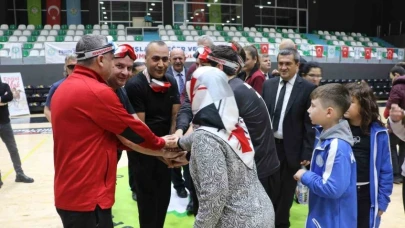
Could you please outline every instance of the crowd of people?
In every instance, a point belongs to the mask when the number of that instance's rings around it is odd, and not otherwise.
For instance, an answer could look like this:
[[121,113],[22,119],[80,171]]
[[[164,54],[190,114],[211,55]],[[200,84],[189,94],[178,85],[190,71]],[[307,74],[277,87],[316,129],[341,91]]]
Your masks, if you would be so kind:
[[124,149],[127,153],[129,181],[133,199],[138,202],[140,228],[163,228],[170,199],[172,182],[177,195],[182,198],[190,197],[186,210],[195,216],[194,227],[229,227],[290,228],[290,210],[293,204],[298,180],[309,189],[309,212],[305,227],[379,227],[381,217],[389,205],[394,182],[401,183],[399,167],[404,160],[392,148],[394,134],[398,136],[396,145],[405,140],[405,129],[403,124],[405,95],[401,89],[405,80],[405,70],[399,65],[391,71],[394,87],[384,114],[389,120],[389,130],[381,120],[376,99],[371,88],[363,81],[346,84],[321,84],[322,68],[318,62],[307,62],[300,55],[293,41],[285,38],[280,45],[277,60],[277,68],[271,72],[271,63],[269,55],[260,55],[254,46],[241,46],[235,42],[216,46],[208,36],[203,36],[197,41],[196,61],[188,69],[185,65],[186,57],[182,49],[170,49],[163,41],[152,41],[146,47],[145,63],[140,63],[133,48],[125,44],[117,45],[106,37],[98,35],[86,35],[77,43],[75,55],[66,56],[65,77],[52,86],[44,113],[52,125],[54,141],[55,189],[55,206],[65,228],[113,227],[111,208],[114,203],[117,163]]

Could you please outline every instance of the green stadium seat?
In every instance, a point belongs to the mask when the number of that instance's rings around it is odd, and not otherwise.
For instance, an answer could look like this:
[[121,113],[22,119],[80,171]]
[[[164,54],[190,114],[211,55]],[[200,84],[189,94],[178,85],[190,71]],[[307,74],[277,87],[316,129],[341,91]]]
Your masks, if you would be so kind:
[[36,42],[37,41],[37,37],[35,36],[31,36],[27,38],[27,41],[30,42]]
[[2,44],[0,44],[0,49],[3,49],[4,45]]
[[64,42],[65,37],[63,36],[57,36],[55,40],[57,42]]
[[112,29],[116,30],[117,28],[118,27],[114,24],[112,24],[108,27],[111,29]]
[[92,34],[93,31],[90,29],[88,29],[84,31],[84,33],[85,35],[90,34]]
[[42,30],[43,28],[43,26],[41,25],[36,25],[35,28],[35,30]]
[[0,42],[8,42],[8,36],[0,36]]
[[31,35],[34,36],[39,36],[40,35],[40,31],[36,30],[34,31],[32,31]]
[[307,39],[307,36],[303,34],[300,35],[302,39]]
[[278,28],[276,30],[277,33],[282,33],[282,30]]
[[23,48],[26,49],[32,49],[33,48],[33,44],[31,43],[24,43]]
[[225,36],[225,41],[228,42],[232,41],[232,38],[228,36],[226,38]]
[[247,32],[242,32],[242,36],[247,37],[249,37],[249,33]]
[[116,35],[112,35],[113,40],[114,42],[117,41],[117,36]]
[[61,25],[61,29],[64,30],[68,30],[68,26],[66,25]]
[[184,33],[180,30],[175,30],[175,35],[180,36],[184,35],[182,34]]
[[220,25],[218,25],[214,28],[216,28],[216,31],[223,31],[223,27]]
[[9,30],[6,31],[5,30],[3,35],[6,36],[12,36],[13,35],[13,31]]
[[221,36],[226,37],[228,37],[228,33],[224,31],[222,31],[220,32]]
[[268,38],[269,37],[269,33],[265,32],[262,32],[263,37]]
[[9,25],[9,30],[16,30],[17,28],[17,26],[15,25]]
[[238,26],[237,29],[237,31],[243,31],[243,27],[242,26]]
[[273,39],[272,37],[267,40],[271,43],[276,43],[274,37]]
[[180,28],[181,27],[177,24],[174,24],[173,27],[174,30],[179,30]]
[[201,30],[199,31],[198,32],[199,37],[200,36],[205,35],[205,31]]
[[135,36],[135,41],[143,41],[143,36],[137,35],[139,36]]
[[185,41],[186,40],[184,36],[180,35],[176,37],[178,38],[178,41]]
[[65,36],[66,34],[66,30],[59,30],[58,33],[59,36]]
[[196,27],[195,25],[195,30],[202,30],[202,27],[198,25]]
[[263,32],[263,28],[260,27],[258,28],[257,29],[258,32]]
[[115,30],[109,30],[109,35],[113,36],[117,35],[117,31]]
[[89,24],[88,23],[85,27],[86,30],[92,30],[93,26]]
[[248,42],[250,43],[254,43],[254,38],[250,37],[247,37]]
[[28,57],[29,55],[29,50],[23,49],[23,54],[22,52],[23,56],[24,57]]
[[289,34],[284,34],[286,33],[282,34],[282,37],[285,38],[289,38],[288,35]]

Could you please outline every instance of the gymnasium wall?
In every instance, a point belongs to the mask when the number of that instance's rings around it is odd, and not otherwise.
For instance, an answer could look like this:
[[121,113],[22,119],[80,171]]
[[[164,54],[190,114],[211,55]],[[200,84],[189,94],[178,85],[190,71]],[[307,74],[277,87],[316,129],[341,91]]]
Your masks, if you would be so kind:
[[[388,78],[389,71],[393,66],[393,64],[347,64],[343,63],[339,64],[333,63],[320,63],[323,69],[323,79],[351,79],[384,78]],[[6,73],[7,72],[21,72],[23,80],[25,86],[30,85],[36,86],[41,85],[47,86],[52,84],[63,77],[63,64],[44,64],[40,65],[4,65],[0,66],[0,72]],[[273,62],[272,65],[272,69],[277,68],[277,63]],[[186,63],[187,67],[192,63]]]

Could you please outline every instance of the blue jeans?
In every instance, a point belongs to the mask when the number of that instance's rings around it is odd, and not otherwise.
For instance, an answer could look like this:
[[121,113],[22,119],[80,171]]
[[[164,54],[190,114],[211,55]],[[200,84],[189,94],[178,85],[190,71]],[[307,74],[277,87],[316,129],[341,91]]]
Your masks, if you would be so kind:
[[0,136],[2,140],[5,144],[10,154],[14,169],[16,173],[23,173],[23,171],[21,166],[21,162],[16,143],[14,136],[13,130],[11,126],[11,122],[6,124],[0,124]]

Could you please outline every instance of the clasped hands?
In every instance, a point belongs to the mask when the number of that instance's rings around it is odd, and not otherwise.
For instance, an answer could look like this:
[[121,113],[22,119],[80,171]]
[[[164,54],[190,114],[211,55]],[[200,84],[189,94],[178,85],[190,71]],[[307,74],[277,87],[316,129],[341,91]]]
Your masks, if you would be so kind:
[[169,168],[177,168],[188,164],[188,161],[186,157],[187,153],[187,151],[183,151],[182,149],[178,147],[178,143],[179,137],[176,135],[168,135],[161,138],[164,139],[166,143],[165,147],[162,149],[163,155],[161,160],[166,164],[167,164]]

